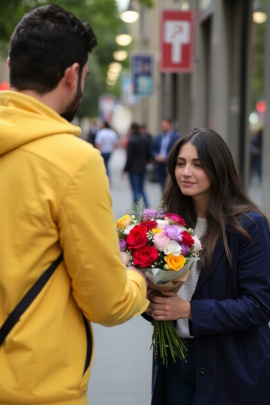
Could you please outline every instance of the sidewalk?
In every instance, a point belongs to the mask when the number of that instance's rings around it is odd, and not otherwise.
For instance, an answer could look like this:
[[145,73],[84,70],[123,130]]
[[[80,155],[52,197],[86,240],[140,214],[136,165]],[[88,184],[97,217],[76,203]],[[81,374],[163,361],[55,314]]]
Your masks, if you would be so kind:
[[[93,323],[94,338],[95,342],[94,359],[88,393],[88,397],[89,405],[136,405],[140,404],[145,405],[150,404],[151,398],[151,386],[152,352],[150,349],[152,333],[152,326],[140,316],[131,320],[126,323],[112,328],[107,328]],[[123,180],[120,175],[125,162],[125,151],[122,149],[117,149],[113,154],[109,165],[111,173],[111,191],[114,215],[116,219],[125,214],[130,208],[132,204],[132,195],[127,176]],[[154,207],[158,206],[161,196],[160,184],[147,182],[146,189],[150,206]]]

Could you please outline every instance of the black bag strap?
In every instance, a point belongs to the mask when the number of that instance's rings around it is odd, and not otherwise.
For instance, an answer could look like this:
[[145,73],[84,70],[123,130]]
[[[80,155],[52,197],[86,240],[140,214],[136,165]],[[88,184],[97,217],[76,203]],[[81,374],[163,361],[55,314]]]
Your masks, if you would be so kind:
[[46,284],[64,257],[62,253],[49,267],[41,276],[30,289],[21,300],[5,321],[0,330],[0,347],[8,334],[17,322],[39,293]]

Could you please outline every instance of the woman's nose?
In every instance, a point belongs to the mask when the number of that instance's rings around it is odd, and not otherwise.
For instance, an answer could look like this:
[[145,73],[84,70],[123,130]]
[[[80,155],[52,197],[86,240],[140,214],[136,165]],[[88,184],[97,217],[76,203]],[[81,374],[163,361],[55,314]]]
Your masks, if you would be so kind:
[[183,171],[183,175],[188,176],[192,175],[191,174],[191,169],[190,165],[185,165],[185,167]]

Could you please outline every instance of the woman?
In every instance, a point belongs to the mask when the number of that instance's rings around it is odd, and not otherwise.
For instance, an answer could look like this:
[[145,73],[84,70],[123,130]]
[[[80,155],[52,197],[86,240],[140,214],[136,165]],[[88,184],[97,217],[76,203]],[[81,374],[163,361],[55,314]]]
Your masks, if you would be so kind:
[[222,138],[211,129],[194,129],[185,137],[180,139],[171,151],[168,161],[169,181],[164,192],[165,210],[181,215],[200,237],[203,248],[201,252],[199,266],[195,269],[177,294],[170,292],[164,292],[164,297],[157,297],[150,293],[150,309],[155,320],[176,320],[178,334],[184,339],[188,350],[185,360],[170,361],[168,368],[163,367],[158,358],[154,363],[152,404],[174,405],[178,404],[185,405],[263,405],[270,404],[270,330],[268,324],[270,317],[270,245],[269,224],[266,218],[245,194],[234,165],[230,151]]

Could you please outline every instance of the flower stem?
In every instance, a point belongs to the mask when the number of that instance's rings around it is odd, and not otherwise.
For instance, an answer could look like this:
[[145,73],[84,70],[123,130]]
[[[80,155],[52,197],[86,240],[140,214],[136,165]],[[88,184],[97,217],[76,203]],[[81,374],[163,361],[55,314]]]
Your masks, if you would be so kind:
[[[185,353],[187,350],[182,340],[177,333],[176,329],[172,321],[158,321],[154,320],[151,348],[153,347],[154,353],[157,358],[159,355],[162,360],[163,365],[168,366],[168,362],[167,347],[174,362],[176,362],[176,355],[182,361],[185,357]],[[153,293],[158,296],[163,296],[158,290],[153,290]]]

